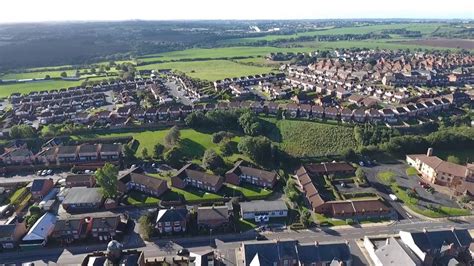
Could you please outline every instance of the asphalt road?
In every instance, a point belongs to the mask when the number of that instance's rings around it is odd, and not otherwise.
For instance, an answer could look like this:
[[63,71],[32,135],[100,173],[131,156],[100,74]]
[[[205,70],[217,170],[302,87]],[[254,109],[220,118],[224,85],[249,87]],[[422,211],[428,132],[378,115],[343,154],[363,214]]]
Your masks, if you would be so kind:
[[[461,229],[474,229],[474,220],[462,222],[442,221],[437,222],[429,221],[408,221],[396,222],[388,227],[386,224],[376,224],[364,227],[354,227],[334,229],[329,228],[321,230],[318,229],[314,230],[271,232],[265,234],[268,239],[293,239],[298,240],[303,243],[334,241],[349,241],[354,257],[355,265],[363,265],[367,263],[355,241],[362,238],[366,235],[377,235],[394,234],[401,230],[410,231],[418,231],[424,228],[431,230],[439,230],[454,227]],[[242,241],[254,241],[254,232],[242,234],[234,234],[219,236],[206,236],[190,238],[176,239],[163,239],[152,242],[140,243],[134,243],[130,241],[123,246],[128,249],[134,248],[144,251],[146,257],[153,257],[173,254],[182,247],[188,248],[191,251],[207,250],[210,249],[209,243],[217,239],[216,244],[221,251],[236,249]],[[38,265],[55,264],[77,264],[81,262],[87,253],[96,250],[104,250],[106,247],[106,243],[96,245],[80,246],[65,248],[44,248],[36,250],[0,253],[0,261],[3,263],[15,263],[34,262]]]

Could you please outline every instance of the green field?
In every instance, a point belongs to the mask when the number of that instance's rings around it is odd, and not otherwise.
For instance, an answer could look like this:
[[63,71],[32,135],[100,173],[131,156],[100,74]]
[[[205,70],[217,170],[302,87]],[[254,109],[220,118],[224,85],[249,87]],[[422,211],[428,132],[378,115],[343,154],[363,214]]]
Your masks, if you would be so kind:
[[24,83],[20,83],[4,85],[0,85],[0,97],[5,97],[9,96],[13,93],[18,92],[24,94],[31,93],[29,92],[37,91],[57,89],[78,86],[84,81],[75,81],[53,80],[47,80],[49,81],[44,81]]
[[274,132],[272,138],[275,139],[276,137],[280,137],[280,148],[289,154],[296,157],[317,157],[329,155],[338,155],[346,149],[349,148],[356,148],[356,145],[353,133],[353,129],[350,127],[314,122],[289,120],[282,120],[274,122],[279,132]]
[[154,70],[159,69],[171,69],[183,72],[192,77],[212,81],[232,77],[236,77],[259,74],[271,72],[273,69],[272,67],[250,66],[245,65],[226,60],[210,60],[208,61],[175,62],[154,64],[139,66],[138,69],[150,69]]
[[422,24],[416,23],[398,23],[394,24],[372,25],[357,26],[355,27],[345,27],[326,29],[314,31],[310,31],[301,33],[286,35],[268,35],[261,37],[256,37],[233,39],[224,41],[224,43],[230,44],[245,43],[250,43],[263,40],[270,41],[285,39],[296,38],[303,36],[337,35],[352,34],[358,34],[379,33],[383,30],[392,29],[400,29],[404,28],[408,30],[416,30],[421,31],[422,34],[430,34],[444,24],[438,23],[426,23]]
[[[218,144],[213,143],[212,140],[211,134],[203,133],[197,131],[193,129],[180,129],[182,150],[187,158],[200,158],[206,149],[213,149],[219,153]],[[121,133],[103,134],[83,135],[77,136],[79,135],[72,136],[73,139],[80,139],[103,138],[118,137],[131,136],[139,142],[139,146],[136,152],[137,156],[141,157],[143,148],[147,148],[148,152],[152,153],[156,144],[159,143],[163,143],[163,140],[169,129],[162,129],[164,130],[145,131],[139,132]],[[240,141],[240,137],[236,136],[231,140],[238,142]]]
[[11,79],[28,79],[41,78],[45,78],[46,74],[53,78],[56,77],[60,77],[60,76],[62,72],[67,72],[68,76],[72,76],[74,75],[76,71],[74,70],[68,70],[66,71],[49,71],[31,72],[13,73],[9,73],[4,75],[0,75],[0,79],[6,80]]
[[188,59],[192,60],[198,58],[220,58],[243,57],[253,57],[264,56],[272,52],[308,52],[311,50],[307,48],[281,48],[264,46],[260,47],[247,47],[228,47],[224,48],[202,49],[190,49],[179,51],[170,52],[155,54],[147,55],[136,59],[140,62],[147,62],[160,60],[161,61],[184,60]]

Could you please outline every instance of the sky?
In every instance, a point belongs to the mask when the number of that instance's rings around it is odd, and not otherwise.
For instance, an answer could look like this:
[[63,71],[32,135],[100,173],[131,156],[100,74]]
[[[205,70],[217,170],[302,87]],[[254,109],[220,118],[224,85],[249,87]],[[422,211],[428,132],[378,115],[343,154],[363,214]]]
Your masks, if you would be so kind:
[[52,21],[125,20],[184,20],[207,19],[318,19],[343,18],[438,18],[442,19],[451,18],[474,19],[474,0],[363,0],[224,0],[0,0],[0,23]]

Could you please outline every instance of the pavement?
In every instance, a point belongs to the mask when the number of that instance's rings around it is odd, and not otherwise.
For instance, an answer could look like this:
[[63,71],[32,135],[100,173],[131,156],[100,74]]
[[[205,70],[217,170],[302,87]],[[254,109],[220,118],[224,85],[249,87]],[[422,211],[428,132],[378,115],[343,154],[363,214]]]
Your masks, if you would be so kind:
[[[460,222],[448,221],[407,221],[395,222],[388,226],[386,223],[359,226],[335,228],[312,229],[297,231],[268,232],[262,233],[269,239],[295,239],[302,243],[321,242],[329,242],[348,241],[354,256],[354,265],[368,265],[367,259],[363,256],[361,251],[356,242],[366,235],[370,235],[374,236],[378,235],[395,234],[401,230],[408,231],[419,231],[425,228],[428,230],[437,230],[446,229],[454,227],[460,229],[474,229],[474,220],[474,219]],[[208,250],[211,249],[210,243],[215,241],[220,252],[228,252],[232,253],[232,250],[238,248],[242,241],[255,241],[255,233],[251,231],[246,233],[238,234],[217,235],[212,237],[204,236],[189,238],[177,238],[161,239],[151,242],[142,242],[128,241],[123,245],[127,249],[136,249],[144,251],[146,257],[154,257],[175,254],[176,251],[182,248],[186,248],[192,251]],[[78,246],[63,248],[43,248],[36,250],[0,253],[0,261],[3,263],[16,263],[35,262],[35,265],[76,264],[80,264],[86,254],[96,250],[105,250],[107,243],[101,243],[96,245]]]

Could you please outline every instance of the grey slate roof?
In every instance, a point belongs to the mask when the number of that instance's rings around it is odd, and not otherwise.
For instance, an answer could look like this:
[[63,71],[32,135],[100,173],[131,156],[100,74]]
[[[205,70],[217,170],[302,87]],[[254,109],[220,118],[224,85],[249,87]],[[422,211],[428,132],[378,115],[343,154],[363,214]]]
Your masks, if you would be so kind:
[[256,201],[246,202],[242,202],[240,203],[241,211],[244,213],[249,212],[270,211],[288,210],[288,208],[283,200],[268,201],[262,200],[254,200]]
[[79,204],[79,203],[83,204],[92,203],[92,204],[99,203],[101,202],[103,198],[99,188],[76,187],[75,187],[74,187],[70,189],[63,202],[63,204]]

